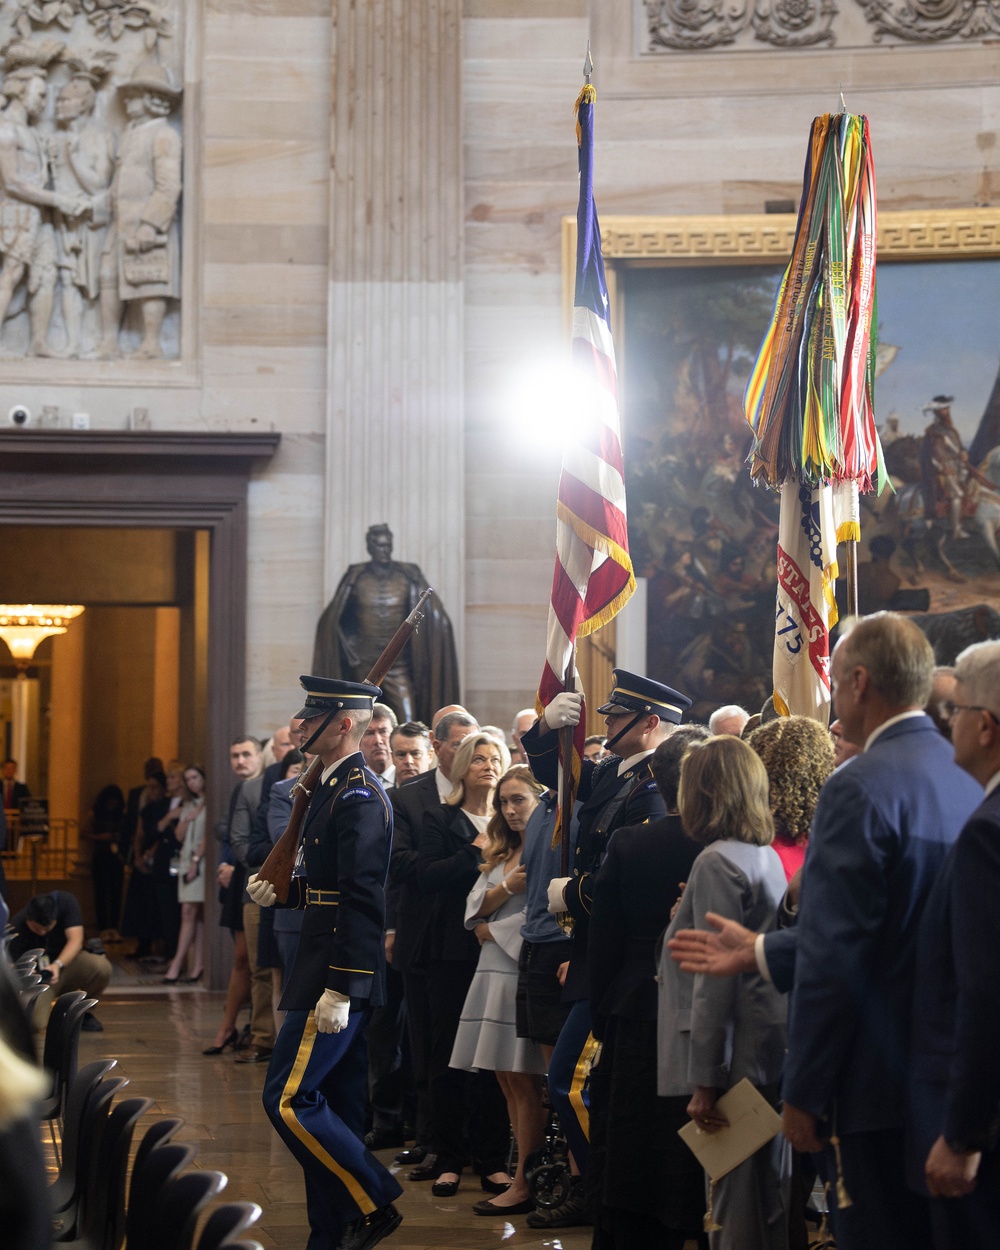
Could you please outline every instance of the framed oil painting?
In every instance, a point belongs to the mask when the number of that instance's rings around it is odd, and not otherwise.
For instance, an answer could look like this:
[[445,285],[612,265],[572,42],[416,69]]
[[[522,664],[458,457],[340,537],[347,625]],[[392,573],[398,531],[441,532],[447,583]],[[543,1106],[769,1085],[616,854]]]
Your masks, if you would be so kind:
[[[790,253],[795,222],[793,215],[748,217],[670,218],[605,218],[602,229],[619,362],[631,549],[637,575],[647,578],[647,671],[692,695],[698,719],[730,701],[757,712],[771,692],[778,496],[751,485],[745,461],[752,441],[741,407],[745,384],[772,310],[778,283]],[[894,490],[863,498],[858,577],[861,612],[889,607],[918,614],[943,664],[976,637],[1000,636],[1000,547],[1000,259],[1000,209],[881,214],[879,219],[876,417]],[[571,275],[575,221],[564,228],[564,252]]]

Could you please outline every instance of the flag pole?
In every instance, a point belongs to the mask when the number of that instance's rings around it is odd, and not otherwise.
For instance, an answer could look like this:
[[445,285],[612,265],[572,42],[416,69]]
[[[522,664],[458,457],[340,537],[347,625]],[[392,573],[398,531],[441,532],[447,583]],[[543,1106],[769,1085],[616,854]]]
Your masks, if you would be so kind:
[[853,538],[846,541],[846,558],[847,562],[846,573],[847,609],[848,616],[858,616],[858,540]]
[[[560,777],[559,812],[560,827],[559,831],[560,849],[561,876],[565,877],[569,875],[569,853],[572,811],[575,795],[575,782],[573,774],[573,757],[575,726],[569,725],[559,730],[559,741],[562,770]],[[568,692],[576,690],[576,648],[575,643],[571,650],[564,677],[564,690]]]

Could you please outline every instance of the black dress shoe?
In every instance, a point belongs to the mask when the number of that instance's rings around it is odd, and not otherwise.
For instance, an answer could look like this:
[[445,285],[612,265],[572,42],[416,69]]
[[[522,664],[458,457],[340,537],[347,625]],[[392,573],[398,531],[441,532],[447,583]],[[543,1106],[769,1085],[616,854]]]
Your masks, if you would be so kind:
[[379,1129],[373,1128],[365,1134],[365,1146],[372,1151],[399,1147],[403,1145],[405,1140],[400,1130],[396,1129]]
[[437,1160],[435,1155],[428,1155],[422,1165],[414,1168],[409,1172],[408,1177],[409,1181],[419,1182],[431,1180],[436,1180],[441,1170],[437,1165]]
[[432,1186],[432,1193],[435,1197],[444,1198],[450,1198],[456,1195],[460,1186],[460,1176],[458,1180],[448,1181],[436,1180]]
[[370,1250],[397,1229],[403,1218],[392,1203],[378,1209],[370,1215],[351,1222],[345,1228],[336,1250]]
[[427,1156],[427,1150],[423,1147],[418,1145],[411,1148],[400,1151],[394,1158],[394,1162],[402,1166],[414,1166],[423,1162]]
[[483,1216],[499,1216],[503,1217],[530,1213],[535,1210],[535,1202],[529,1198],[517,1203],[502,1207],[497,1205],[491,1200],[483,1200],[473,1205],[472,1209],[475,1214]]

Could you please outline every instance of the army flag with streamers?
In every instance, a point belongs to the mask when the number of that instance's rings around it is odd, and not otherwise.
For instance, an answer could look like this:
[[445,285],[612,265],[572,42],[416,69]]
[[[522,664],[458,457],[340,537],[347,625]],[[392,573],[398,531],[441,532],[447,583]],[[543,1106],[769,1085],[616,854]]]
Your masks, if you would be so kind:
[[837,544],[860,539],[859,491],[880,490],[887,480],[874,415],[876,336],[876,217],[874,169],[867,118],[844,113],[819,117],[813,121],[792,255],[780,285],[771,320],[748,383],[743,406],[755,437],[749,464],[754,481],[781,491],[774,665],[774,701],[781,714],[805,714],[827,723],[830,708],[829,633],[838,618],[833,586],[838,574]]

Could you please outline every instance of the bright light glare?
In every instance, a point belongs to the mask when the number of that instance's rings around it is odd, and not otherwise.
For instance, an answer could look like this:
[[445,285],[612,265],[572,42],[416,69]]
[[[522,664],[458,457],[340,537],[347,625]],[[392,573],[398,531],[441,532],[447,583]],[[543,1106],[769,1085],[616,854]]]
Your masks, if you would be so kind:
[[570,441],[585,437],[591,430],[595,417],[592,386],[569,359],[536,363],[523,369],[514,383],[510,399],[510,415],[519,443],[536,451],[554,450],[560,453]]

